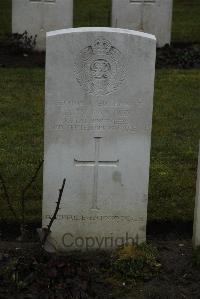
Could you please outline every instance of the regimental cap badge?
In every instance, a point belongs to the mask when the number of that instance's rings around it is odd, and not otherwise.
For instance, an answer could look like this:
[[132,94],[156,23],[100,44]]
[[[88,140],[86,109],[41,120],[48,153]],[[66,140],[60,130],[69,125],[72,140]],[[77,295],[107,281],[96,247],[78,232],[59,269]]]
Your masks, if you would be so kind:
[[104,95],[109,94],[120,88],[126,77],[127,68],[125,59],[122,53],[116,48],[112,45],[110,41],[102,37],[99,37],[89,46],[80,51],[76,58],[75,63],[75,75],[78,82],[85,92],[94,95]]

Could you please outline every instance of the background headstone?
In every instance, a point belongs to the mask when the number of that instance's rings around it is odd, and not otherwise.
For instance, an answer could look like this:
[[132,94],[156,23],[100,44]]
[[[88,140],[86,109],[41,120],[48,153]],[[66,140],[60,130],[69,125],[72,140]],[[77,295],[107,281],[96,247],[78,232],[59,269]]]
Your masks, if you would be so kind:
[[45,50],[46,32],[54,30],[73,27],[73,0],[12,0],[12,32],[21,34],[27,31],[29,35],[33,36],[37,35],[37,42],[36,49],[41,50]]
[[109,249],[125,242],[129,238],[129,242],[143,242],[146,238],[146,227],[151,135],[156,45],[156,40],[154,36],[139,32],[122,29],[102,28],[80,28],[51,32],[47,34],[46,73],[46,93],[44,175],[43,216],[43,228],[47,225],[55,209],[58,195],[58,189],[62,184],[63,178],[67,179],[60,210],[57,219],[52,228],[52,232],[49,240],[56,249],[61,250],[92,248],[105,248]]
[[196,192],[195,208],[194,215],[194,219],[193,236],[193,244],[195,248],[199,246],[200,246],[200,142],[199,144],[199,148],[198,165],[197,175]]
[[155,35],[157,40],[157,46],[161,47],[167,44],[170,44],[171,38],[172,11],[173,9],[173,0],[112,0],[112,27],[132,29],[150,33]]

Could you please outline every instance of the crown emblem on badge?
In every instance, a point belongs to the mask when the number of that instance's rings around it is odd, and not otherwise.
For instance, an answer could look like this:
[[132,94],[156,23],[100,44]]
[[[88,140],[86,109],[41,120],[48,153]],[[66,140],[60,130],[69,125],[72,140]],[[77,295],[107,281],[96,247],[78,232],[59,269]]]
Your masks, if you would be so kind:
[[107,40],[103,38],[100,38],[96,40],[95,41],[91,46],[94,54],[108,54],[112,46],[110,42]]

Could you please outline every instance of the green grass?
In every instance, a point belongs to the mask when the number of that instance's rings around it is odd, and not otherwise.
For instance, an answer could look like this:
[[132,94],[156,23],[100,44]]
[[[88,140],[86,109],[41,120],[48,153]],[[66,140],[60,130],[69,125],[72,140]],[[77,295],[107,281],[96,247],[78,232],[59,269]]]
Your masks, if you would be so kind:
[[11,32],[11,13],[12,1],[10,0],[0,0],[0,41],[7,39],[8,36]]
[[149,219],[188,220],[192,220],[193,214],[195,190],[198,147],[198,141],[200,137],[200,104],[199,100],[200,96],[200,70],[194,70],[190,71],[172,70],[161,71],[157,71],[155,90],[154,113],[153,125],[150,188],[149,213]]
[[[43,153],[43,122],[44,84],[44,71],[39,69],[1,69],[0,72],[0,144],[0,172],[5,179],[10,196],[14,198],[15,206],[20,209],[18,202],[20,196],[20,192],[32,176],[38,163],[42,159]],[[28,210],[31,212],[26,215],[38,220],[41,215],[41,192],[42,184],[40,175],[39,179],[31,191],[28,195]],[[12,217],[0,192],[0,205],[1,207],[0,216],[6,219]]]
[[[172,33],[172,42],[183,42],[200,43],[200,0],[174,0],[173,20]],[[74,0],[74,27],[95,26],[110,26],[111,0]],[[0,41],[5,40],[7,36],[11,31],[11,0],[0,0]]]
[[[200,104],[199,100],[200,92],[200,70],[191,71],[171,70],[159,70],[156,76],[153,130],[149,206],[149,219],[192,220],[194,203],[197,159],[198,143],[200,136]],[[38,69],[21,69],[0,69],[0,172],[4,177],[8,186],[8,190],[14,202],[15,207],[20,208],[18,201],[20,191],[29,180],[43,155],[43,136],[44,70]],[[28,202],[26,216],[29,220],[39,220],[41,216],[42,178],[41,173],[28,196]],[[11,219],[11,215],[6,206],[1,189],[0,198],[0,218]]]
[[172,41],[174,42],[189,43],[187,42],[194,43],[194,42],[199,43],[200,41],[200,1],[198,0],[175,0],[174,5],[173,17],[172,36]]
[[112,0],[74,0],[74,27],[84,27],[93,26],[91,27],[100,26],[110,26],[111,12],[111,4]]

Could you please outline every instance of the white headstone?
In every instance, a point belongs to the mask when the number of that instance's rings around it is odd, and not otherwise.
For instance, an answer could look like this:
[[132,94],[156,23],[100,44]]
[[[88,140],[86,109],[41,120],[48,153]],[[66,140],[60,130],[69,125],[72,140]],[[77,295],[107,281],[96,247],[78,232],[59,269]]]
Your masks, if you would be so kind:
[[153,34],[156,36],[157,42],[157,46],[161,47],[167,44],[170,44],[171,38],[172,11],[173,9],[173,0],[112,0],[112,27],[124,28],[137,30]]
[[12,0],[12,32],[21,34],[27,31],[29,36],[33,36],[37,35],[37,40],[36,49],[41,50],[45,50],[46,38],[46,32],[65,28],[69,28],[73,27],[73,0]]
[[62,184],[63,178],[67,179],[57,219],[54,223],[49,240],[57,250],[65,251],[74,249],[95,248],[105,248],[109,249],[125,242],[129,238],[133,238],[137,242],[145,242],[146,230],[151,134],[156,46],[156,40],[154,36],[139,32],[122,29],[102,28],[78,28],[47,33],[46,74],[46,92],[44,176],[43,213],[43,228],[47,225],[56,207],[56,200],[58,196],[58,189]]
[[200,142],[199,144],[199,149],[198,166],[197,176],[196,191],[195,209],[194,215],[194,219],[193,236],[193,244],[195,248],[199,246],[200,246]]

